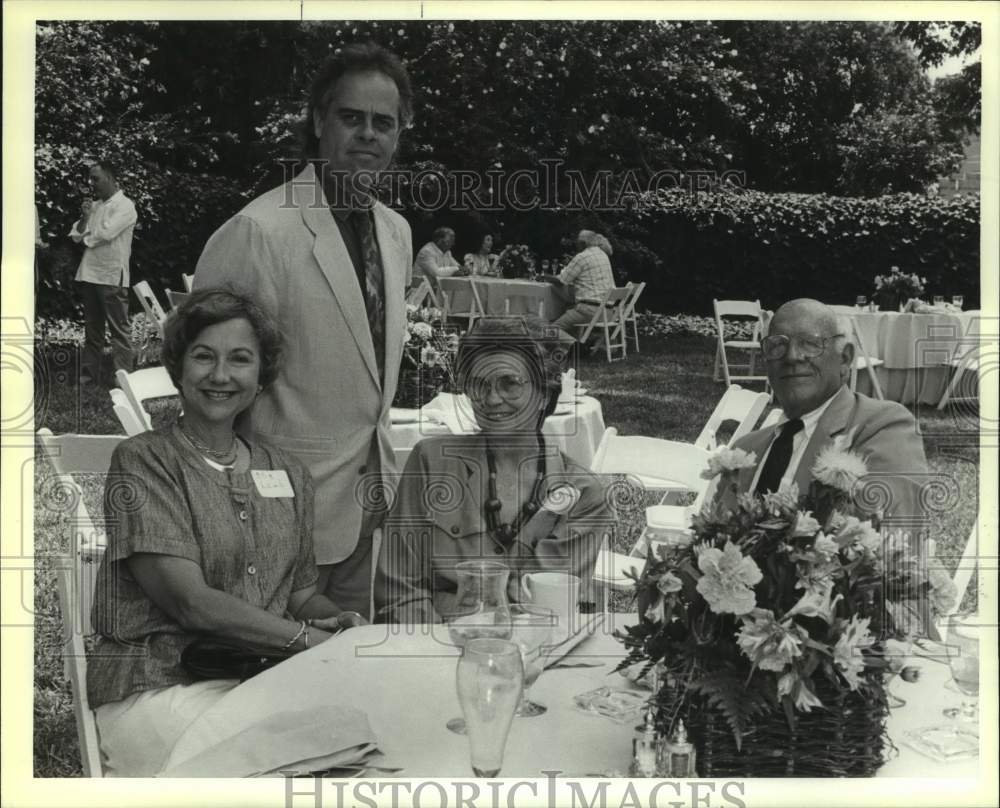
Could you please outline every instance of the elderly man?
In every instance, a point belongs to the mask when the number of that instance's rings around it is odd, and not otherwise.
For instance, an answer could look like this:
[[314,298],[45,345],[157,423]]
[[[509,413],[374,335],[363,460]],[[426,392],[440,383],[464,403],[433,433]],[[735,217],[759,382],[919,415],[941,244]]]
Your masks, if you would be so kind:
[[845,384],[854,359],[854,347],[849,338],[850,322],[836,316],[826,305],[811,299],[795,299],[779,307],[761,344],[769,379],[785,417],[775,426],[755,431],[736,441],[735,447],[756,453],[758,465],[740,473],[737,491],[763,493],[794,482],[803,493],[810,483],[813,463],[821,449],[837,436],[847,436],[849,448],[865,457],[869,473],[868,481],[889,494],[883,512],[887,527],[914,534],[919,531],[923,515],[918,491],[928,470],[923,446],[913,415],[899,403],[876,400],[852,392]]
[[412,118],[412,92],[408,76],[397,56],[371,43],[347,46],[323,65],[312,83],[306,133],[307,167],[289,182],[258,197],[212,235],[196,267],[194,288],[228,285],[255,297],[276,316],[287,341],[283,365],[275,383],[259,397],[249,412],[249,429],[301,458],[309,468],[315,485],[314,551],[320,568],[319,592],[326,592],[347,609],[369,614],[372,534],[385,516],[381,480],[395,471],[388,412],[395,393],[405,334],[405,292],[410,273],[412,251],[410,227],[401,216],[374,200],[372,189],[379,173],[390,164],[402,131]]
[[433,233],[432,240],[425,244],[418,252],[413,267],[414,282],[418,282],[424,277],[430,279],[432,283],[438,278],[453,276],[460,268],[450,251],[455,244],[455,232],[451,228],[439,227]]
[[577,237],[577,253],[555,279],[557,283],[573,289],[575,304],[554,321],[554,325],[571,335],[577,335],[577,326],[583,326],[590,322],[608,290],[615,286],[610,260],[613,248],[604,236],[588,230],[581,230]]
[[137,219],[136,205],[118,188],[116,168],[109,161],[101,161],[90,167],[90,179],[97,202],[87,198],[82,204],[80,217],[69,234],[74,241],[86,247],[75,278],[83,298],[85,317],[85,340],[80,378],[82,384],[103,381],[102,362],[107,327],[111,334],[114,368],[132,371],[134,363],[134,354],[130,341],[130,327],[128,315],[129,265],[133,232]]

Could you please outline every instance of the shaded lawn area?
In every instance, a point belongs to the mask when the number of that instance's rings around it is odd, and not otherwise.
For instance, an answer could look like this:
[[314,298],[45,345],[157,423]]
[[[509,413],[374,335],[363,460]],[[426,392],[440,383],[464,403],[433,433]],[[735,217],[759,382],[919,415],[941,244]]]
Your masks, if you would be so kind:
[[[714,340],[703,337],[673,337],[642,340],[641,353],[611,364],[589,358],[582,362],[577,375],[602,404],[606,425],[616,427],[621,434],[637,434],[688,441],[695,439],[722,394],[723,385],[712,380]],[[68,550],[69,521],[59,508],[47,507],[46,479],[52,472],[45,460],[35,467],[36,628],[35,639],[34,757],[36,777],[77,776],[81,774],[71,695],[62,668],[62,639],[53,562],[55,556]],[[949,571],[954,571],[978,512],[978,439],[970,432],[968,420],[925,406],[917,410],[931,471],[945,477],[952,493],[942,509],[932,512],[930,534],[937,542],[938,556]],[[47,427],[55,433],[120,434],[106,389],[93,386],[81,388],[68,384],[56,384],[39,390],[36,399],[36,428]],[[644,507],[656,498],[637,490],[631,502],[625,505],[614,548],[626,553],[644,528]],[[90,512],[100,514],[101,480],[81,479]],[[154,426],[169,422],[176,413],[175,405],[154,402],[152,409]],[[616,593],[613,608],[633,609],[628,593]],[[975,603],[976,581],[974,577],[966,605]],[[51,357],[39,356],[42,370]]]

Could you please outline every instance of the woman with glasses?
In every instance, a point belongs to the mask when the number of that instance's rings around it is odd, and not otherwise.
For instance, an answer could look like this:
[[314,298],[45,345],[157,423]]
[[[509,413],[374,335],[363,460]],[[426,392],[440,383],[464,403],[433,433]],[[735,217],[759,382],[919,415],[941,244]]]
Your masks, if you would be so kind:
[[375,584],[375,597],[380,619],[392,622],[440,622],[449,615],[457,589],[456,563],[471,560],[498,560],[512,569],[507,591],[510,600],[521,600],[520,578],[523,573],[543,570],[577,575],[588,592],[597,555],[613,518],[601,480],[563,454],[542,432],[543,421],[554,411],[561,387],[561,369],[565,353],[557,329],[535,317],[481,318],[461,340],[456,363],[458,383],[471,402],[480,431],[476,434],[435,436],[419,442],[410,455],[385,524]]

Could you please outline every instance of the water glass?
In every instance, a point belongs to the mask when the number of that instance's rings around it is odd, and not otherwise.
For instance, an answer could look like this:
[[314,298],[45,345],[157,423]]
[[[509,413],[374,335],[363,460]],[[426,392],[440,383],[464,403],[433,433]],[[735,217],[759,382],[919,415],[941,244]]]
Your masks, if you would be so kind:
[[934,306],[939,306],[943,305],[944,301],[944,297],[941,295],[935,295],[932,299]]
[[867,301],[867,297],[863,295],[858,295],[856,298],[856,302],[855,306],[857,310],[862,310],[866,307]]
[[953,305],[961,309],[964,303],[964,295],[953,295],[951,299]]
[[508,734],[523,690],[524,672],[520,648],[515,644],[507,641],[488,639],[473,639],[466,643],[463,654],[458,663],[456,676],[458,696],[465,719],[466,732],[469,738],[472,770],[480,778],[497,776],[501,770]]
[[524,686],[521,700],[516,711],[517,717],[534,717],[545,713],[547,708],[530,700],[529,691],[544,669],[544,652],[549,649],[558,619],[557,615],[552,609],[531,604],[516,604],[511,606],[512,630],[511,639],[520,649],[524,673]]
[[978,725],[979,665],[979,628],[977,615],[954,614],[948,618],[946,643],[949,654],[949,664],[954,685],[962,695],[961,707],[943,710],[947,717]]

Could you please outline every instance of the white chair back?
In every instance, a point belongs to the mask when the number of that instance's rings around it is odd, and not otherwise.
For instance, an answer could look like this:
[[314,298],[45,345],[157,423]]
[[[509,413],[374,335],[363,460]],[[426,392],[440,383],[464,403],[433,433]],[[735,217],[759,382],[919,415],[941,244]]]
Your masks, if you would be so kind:
[[768,428],[776,425],[781,421],[784,416],[783,410],[779,407],[776,407],[769,412],[760,425],[760,429]]
[[863,339],[856,317],[848,316],[852,333],[850,335],[855,346],[855,355],[851,369],[849,385],[852,391],[856,390],[858,370],[865,370],[869,378],[875,397],[879,399],[884,398],[875,368],[884,365],[884,361],[870,354]]
[[637,320],[636,305],[638,300],[646,286],[646,282],[637,283],[630,283],[626,286],[632,290],[631,296],[626,300],[624,310],[624,318],[626,325],[626,339],[628,326],[631,325],[635,352],[639,353],[639,343],[637,327]]
[[[759,342],[764,329],[764,314],[759,301],[719,300],[713,298],[713,308],[717,331],[717,347],[715,360],[714,377],[716,381],[724,380],[728,387],[735,381],[763,381],[767,385],[767,376],[756,372],[756,356],[759,351]],[[726,317],[754,318],[750,339],[739,339],[727,338],[725,332],[725,321]],[[748,355],[747,364],[733,364],[730,360],[727,349],[746,351]],[[746,375],[737,375],[731,371],[746,368]]]
[[85,503],[82,490],[72,475],[76,473],[98,474],[106,477],[114,449],[124,438],[120,436],[65,435],[56,437],[46,428],[37,432],[38,453],[48,459],[59,480],[60,494],[73,498],[71,521],[73,529],[69,552],[62,557],[57,574],[58,595],[66,643],[64,653],[66,676],[71,686],[83,771],[87,777],[103,777],[96,721],[88,700],[86,681],[87,662],[85,640],[94,631],[90,620],[98,569],[106,547],[105,532],[96,526]]
[[162,336],[162,327],[167,317],[166,313],[162,306],[156,297],[147,281],[139,281],[133,285],[132,289],[139,301],[146,315],[158,324]]
[[[469,330],[477,319],[485,315],[485,307],[480,293],[479,282],[470,277],[468,278],[438,278],[438,285],[441,290],[445,315],[445,319],[467,319]],[[469,308],[464,311],[456,310],[455,303],[456,293],[463,292],[467,286],[470,294]]]
[[727,445],[753,429],[771,398],[767,393],[753,391],[736,385],[730,385],[712,413],[694,444],[709,451],[714,451],[717,447],[717,433],[723,421],[732,420],[737,421],[738,425]]
[[188,297],[190,293],[184,292],[180,292],[169,289],[167,289],[166,294],[171,310],[177,309]]
[[113,388],[109,391],[114,411],[127,436],[132,436],[147,430],[139,415],[135,411],[125,392],[119,388]]
[[428,298],[432,306],[440,308],[440,303],[428,279],[424,278],[420,283],[410,288],[406,294],[406,303],[421,308],[427,305]]
[[139,370],[129,373],[121,369],[116,372],[116,379],[136,414],[147,430],[152,429],[152,421],[148,411],[143,407],[143,402],[152,399],[174,396],[180,396],[164,367],[158,366]]
[[183,283],[187,292],[190,293],[193,291],[193,282],[194,274],[182,274]]
[[[594,330],[602,331],[607,362],[627,358],[627,347],[625,313],[625,305],[632,293],[631,287],[613,287],[607,291],[601,303],[597,307],[590,321],[575,327],[582,330],[578,339],[582,343],[586,343]],[[612,356],[616,351],[621,353],[619,357]]]

